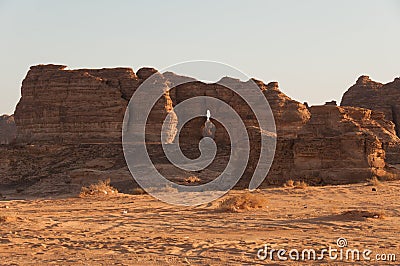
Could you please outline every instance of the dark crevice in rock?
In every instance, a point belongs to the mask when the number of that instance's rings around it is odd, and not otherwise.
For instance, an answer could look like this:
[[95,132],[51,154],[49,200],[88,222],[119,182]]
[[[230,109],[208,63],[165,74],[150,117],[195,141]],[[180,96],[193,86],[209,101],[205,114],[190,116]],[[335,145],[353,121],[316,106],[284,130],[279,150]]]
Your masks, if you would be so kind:
[[392,105],[391,107],[392,113],[393,123],[394,121],[396,134],[399,138],[400,136],[400,123],[399,119],[400,119],[397,114],[398,114],[399,110],[396,110],[396,107]]

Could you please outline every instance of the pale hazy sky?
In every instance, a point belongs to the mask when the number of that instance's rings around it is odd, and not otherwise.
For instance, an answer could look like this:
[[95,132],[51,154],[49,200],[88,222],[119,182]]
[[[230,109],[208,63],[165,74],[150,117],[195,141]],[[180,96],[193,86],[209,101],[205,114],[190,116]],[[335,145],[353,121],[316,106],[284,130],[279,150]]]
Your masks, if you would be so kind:
[[128,66],[136,71],[143,66],[151,66],[160,69],[179,62],[191,60],[211,60],[226,63],[239,69],[248,75],[266,81],[279,81],[281,90],[298,101],[307,101],[311,104],[319,104],[333,99],[340,101],[342,93],[362,74],[370,75],[372,79],[387,83],[400,74],[400,1],[348,1],[320,1],[187,1],[51,1],[0,1],[0,113],[12,113],[19,99],[21,82],[31,65],[43,63],[57,63],[67,65],[71,68],[94,68]]

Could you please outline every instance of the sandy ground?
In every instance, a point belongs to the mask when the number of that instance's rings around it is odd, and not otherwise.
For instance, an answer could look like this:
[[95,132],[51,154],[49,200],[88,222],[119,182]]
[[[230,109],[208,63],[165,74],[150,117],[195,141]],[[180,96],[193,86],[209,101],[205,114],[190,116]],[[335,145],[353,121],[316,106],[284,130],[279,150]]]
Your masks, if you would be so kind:
[[[353,265],[357,264],[376,265],[400,264],[400,198],[399,194],[400,182],[384,183],[373,192],[372,187],[365,184],[319,187],[309,187],[304,189],[282,188],[272,188],[259,191],[268,197],[268,207],[264,210],[234,213],[218,211],[218,201],[206,206],[190,207],[178,207],[165,204],[147,195],[121,195],[104,199],[74,197],[59,199],[7,200],[0,201],[0,265],[112,265],[297,265],[311,264],[326,265]],[[270,248],[290,250],[312,248],[318,251],[328,247],[337,248],[336,240],[341,237],[347,240],[348,246],[341,249],[372,250],[371,261],[336,260],[330,260],[327,254],[323,260],[311,261],[279,261],[275,254],[273,259],[259,260],[256,255],[258,250],[266,244]],[[365,218],[363,213],[344,214],[347,211],[368,211],[372,213],[384,213],[384,218]],[[375,259],[377,254],[395,254],[397,261],[387,262],[380,262]],[[234,191],[230,195],[239,195],[244,191]]]

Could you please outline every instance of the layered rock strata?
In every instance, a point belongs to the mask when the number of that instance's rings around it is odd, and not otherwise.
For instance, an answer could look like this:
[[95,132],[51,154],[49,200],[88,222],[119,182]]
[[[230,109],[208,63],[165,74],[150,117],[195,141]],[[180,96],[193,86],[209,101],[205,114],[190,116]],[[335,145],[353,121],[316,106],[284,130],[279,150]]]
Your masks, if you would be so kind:
[[[354,85],[349,88],[343,95],[341,103],[342,106],[349,106],[360,107],[370,109],[375,111],[375,119],[381,121],[385,119],[394,123],[391,127],[392,127],[397,135],[400,136],[400,78],[395,78],[394,81],[384,84],[371,80],[369,76],[360,76]],[[390,164],[400,164],[400,147],[397,141],[394,141],[393,138],[387,138],[383,140],[383,144],[387,152],[387,159]]]
[[[142,68],[135,73],[130,68],[69,70],[63,65],[40,65],[31,67],[22,85],[22,95],[15,112],[17,132],[16,146],[2,149],[0,182],[11,186],[21,182],[25,184],[39,184],[45,180],[61,180],[66,184],[73,184],[82,179],[113,177],[126,189],[128,183],[132,181],[124,161],[121,145],[121,136],[123,120],[129,100],[138,87],[155,73],[155,83],[162,93],[149,115],[146,128],[146,140],[151,158],[157,169],[177,182],[192,174],[169,166],[160,146],[162,121],[169,116],[168,129],[164,138],[170,143],[175,141],[177,126],[184,126],[179,136],[184,154],[191,158],[199,157],[198,142],[203,136],[207,110],[218,112],[207,101],[192,108],[205,116],[196,118],[183,125],[174,111],[176,105],[196,96],[208,96],[219,99],[231,106],[240,116],[249,134],[251,150],[249,163],[239,187],[246,187],[250,177],[258,162],[261,136],[277,137],[275,156],[272,167],[263,185],[284,183],[288,179],[305,180],[312,184],[339,184],[363,181],[373,176],[390,179],[399,178],[397,170],[391,166],[399,159],[399,140],[396,131],[398,121],[397,104],[394,99],[384,103],[383,94],[390,98],[397,98],[398,79],[386,88],[363,77],[343,96],[342,105],[358,105],[372,109],[336,106],[332,103],[322,106],[308,106],[291,99],[280,90],[277,82],[264,83],[255,79],[244,81],[226,77],[215,83],[204,83],[191,78],[170,73],[158,73],[154,68]],[[255,83],[268,101],[274,116],[277,136],[271,134],[271,129],[262,129],[251,109],[241,97],[224,86],[245,90]],[[219,175],[226,165],[230,151],[230,140],[225,127],[211,117],[211,121],[215,126],[214,139],[218,147],[217,159],[205,170],[195,173],[205,183]],[[361,88],[377,100],[382,100],[378,105],[359,96]],[[135,116],[129,113],[129,122],[134,124]]]

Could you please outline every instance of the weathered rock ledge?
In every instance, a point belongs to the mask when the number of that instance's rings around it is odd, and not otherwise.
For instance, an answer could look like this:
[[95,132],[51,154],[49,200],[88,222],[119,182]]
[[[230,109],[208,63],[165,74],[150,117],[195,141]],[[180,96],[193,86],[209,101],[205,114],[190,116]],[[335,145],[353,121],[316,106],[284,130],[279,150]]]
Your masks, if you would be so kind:
[[[250,159],[246,173],[238,186],[245,187],[257,162],[260,149],[260,136],[269,132],[261,130],[250,107],[239,96],[220,84],[208,84],[169,72],[160,74],[154,68],[142,68],[135,73],[129,68],[67,70],[63,65],[41,65],[31,67],[22,84],[22,96],[16,108],[15,119],[17,134],[14,145],[1,148],[0,167],[0,184],[14,186],[21,183],[38,188],[43,184],[54,184],[54,191],[64,190],[72,184],[110,177],[125,190],[132,181],[124,161],[121,145],[122,122],[129,99],[138,87],[150,76],[157,73],[157,81],[164,92],[151,111],[146,129],[149,152],[156,167],[176,182],[180,182],[186,177],[193,174],[171,167],[159,147],[161,125],[168,113],[172,112],[175,105],[195,96],[208,96],[218,98],[230,105],[241,117],[250,135],[251,147]],[[244,81],[224,77],[223,83],[246,89],[251,82],[255,82],[269,103],[274,115],[277,134],[277,145],[273,164],[264,184],[281,184],[289,179],[305,180],[312,184],[339,184],[361,182],[373,176],[389,179],[400,178],[398,170],[394,166],[400,163],[400,141],[398,135],[400,120],[400,80],[396,79],[392,82],[384,85],[370,80],[367,76],[363,76],[344,94],[341,106],[336,106],[333,102],[326,105],[309,107],[290,98],[280,91],[278,82],[265,83],[255,79]],[[216,177],[226,165],[230,147],[227,132],[218,121],[211,121],[216,125],[215,140],[219,149],[219,159],[207,169],[196,173],[204,183]],[[199,117],[185,124],[180,136],[184,153],[191,158],[198,156],[197,142],[201,139],[205,117]],[[4,138],[4,126],[0,126],[0,137]],[[175,117],[170,123],[179,123],[179,117]],[[173,141],[174,135],[172,131],[168,137]],[[176,87],[182,81],[190,81]],[[11,143],[10,138],[4,143]]]

